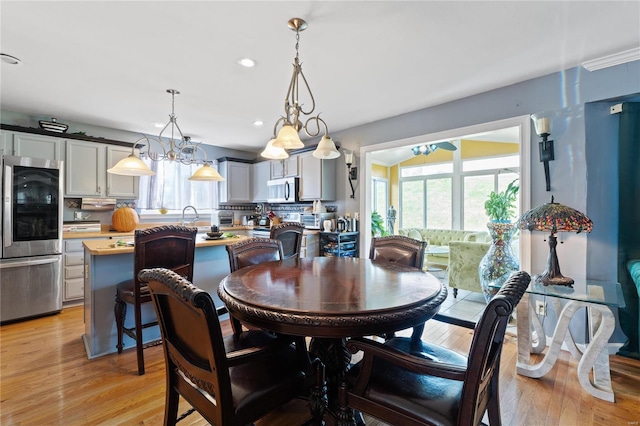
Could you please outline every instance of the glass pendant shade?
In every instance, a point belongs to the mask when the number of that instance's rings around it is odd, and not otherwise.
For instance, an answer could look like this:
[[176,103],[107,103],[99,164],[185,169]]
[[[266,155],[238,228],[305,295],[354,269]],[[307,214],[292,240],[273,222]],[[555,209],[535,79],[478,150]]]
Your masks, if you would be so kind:
[[284,148],[278,148],[274,146],[276,139],[274,138],[268,142],[266,147],[261,153],[262,157],[270,159],[285,159],[289,157],[289,155]]
[[324,135],[321,139],[315,150],[312,155],[317,158],[324,159],[331,159],[338,158],[340,155],[332,139],[328,136]]
[[108,173],[119,175],[132,176],[152,176],[157,174],[149,168],[141,159],[133,154],[130,154],[129,156],[121,160],[113,167],[107,170]]
[[225,179],[219,174],[217,170],[211,167],[209,163],[205,163],[201,168],[197,169],[192,176],[188,178],[188,180],[199,181],[224,181]]
[[279,131],[276,139],[272,145],[277,148],[290,149],[297,149],[304,148],[304,143],[300,139],[298,133],[295,129],[291,124],[285,124]]

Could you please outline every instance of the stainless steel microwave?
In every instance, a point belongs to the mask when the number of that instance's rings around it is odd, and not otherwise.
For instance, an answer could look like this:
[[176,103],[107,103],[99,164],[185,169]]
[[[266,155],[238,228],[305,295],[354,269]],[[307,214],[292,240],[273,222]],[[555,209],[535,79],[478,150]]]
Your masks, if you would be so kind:
[[291,177],[287,178],[271,180],[267,181],[268,192],[267,201],[270,203],[297,203],[299,200],[299,178],[295,177]]

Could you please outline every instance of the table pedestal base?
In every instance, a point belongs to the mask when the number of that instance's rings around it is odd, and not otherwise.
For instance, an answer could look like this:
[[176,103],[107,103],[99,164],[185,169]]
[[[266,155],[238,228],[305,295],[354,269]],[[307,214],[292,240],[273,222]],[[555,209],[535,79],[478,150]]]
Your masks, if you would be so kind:
[[[579,381],[584,390],[596,397],[611,402],[615,401],[611,383],[607,343],[615,328],[615,321],[612,311],[608,306],[580,301],[571,300],[561,309],[560,301],[556,298],[550,298],[557,315],[558,321],[549,348],[542,361],[534,365],[530,365],[530,353],[541,353],[546,345],[546,337],[542,325],[531,304],[529,296],[526,292],[517,307],[517,322],[518,350],[517,373],[528,377],[539,378],[547,374],[554,365],[564,342],[573,356],[579,360],[577,371]],[[578,348],[568,327],[571,320],[577,310],[583,307],[587,307],[591,341],[583,352]],[[531,326],[535,331],[538,337],[538,341],[531,344]],[[590,379],[590,372],[593,368],[594,374],[593,384]]]

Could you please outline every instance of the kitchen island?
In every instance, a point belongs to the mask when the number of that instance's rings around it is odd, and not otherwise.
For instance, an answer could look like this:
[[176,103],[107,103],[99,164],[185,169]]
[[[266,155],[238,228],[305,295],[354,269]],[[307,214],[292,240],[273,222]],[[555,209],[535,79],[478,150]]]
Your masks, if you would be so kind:
[[[134,247],[125,245],[118,245],[114,239],[83,240],[85,254],[84,259],[85,276],[84,289],[84,314],[85,332],[82,337],[87,355],[89,359],[116,352],[117,337],[114,312],[116,289],[118,283],[133,278],[134,260]],[[195,251],[193,284],[211,293],[217,306],[223,305],[218,298],[216,290],[220,282],[230,271],[226,245],[236,243],[248,237],[238,236],[216,240],[207,240],[205,234],[198,234]],[[144,329],[143,342],[155,341],[161,336],[158,326]],[[142,306],[143,320],[155,317],[154,307],[150,303]],[[124,335],[124,349],[135,347],[135,341]],[[132,324],[134,314],[131,306],[127,306],[127,324]]]

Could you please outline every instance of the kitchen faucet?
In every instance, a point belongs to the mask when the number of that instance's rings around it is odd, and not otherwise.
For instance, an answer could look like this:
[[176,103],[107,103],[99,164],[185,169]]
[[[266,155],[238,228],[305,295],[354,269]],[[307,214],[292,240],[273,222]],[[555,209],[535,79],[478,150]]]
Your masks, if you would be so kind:
[[[195,226],[197,221],[199,217],[198,213],[195,207],[190,205],[188,205],[183,209],[182,214],[182,219],[181,223],[184,227],[186,225]],[[189,221],[185,221],[185,211],[189,208],[193,209],[193,210],[195,214],[195,218]]]

